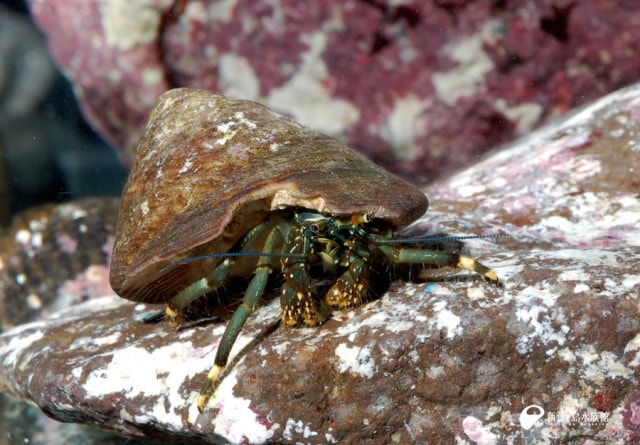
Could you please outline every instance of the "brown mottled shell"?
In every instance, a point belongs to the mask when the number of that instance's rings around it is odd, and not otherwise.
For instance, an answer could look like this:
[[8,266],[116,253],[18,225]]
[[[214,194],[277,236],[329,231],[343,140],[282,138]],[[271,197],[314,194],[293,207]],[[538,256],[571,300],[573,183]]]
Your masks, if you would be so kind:
[[428,200],[422,192],[332,138],[306,127],[255,102],[229,99],[208,91],[181,88],[166,92],[153,111],[137,148],[137,158],[124,189],[111,265],[111,285],[119,295],[130,300],[153,303],[166,302],[191,283],[205,276],[218,261],[198,261],[161,271],[167,265],[186,257],[227,251],[247,230],[258,223],[272,210],[288,207],[300,207],[336,216],[370,213],[397,228],[405,226],[426,212]]

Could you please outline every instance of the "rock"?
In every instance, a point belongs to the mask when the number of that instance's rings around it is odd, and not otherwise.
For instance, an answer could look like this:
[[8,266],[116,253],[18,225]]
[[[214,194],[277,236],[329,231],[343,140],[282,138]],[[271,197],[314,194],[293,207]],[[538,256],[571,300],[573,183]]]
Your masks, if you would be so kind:
[[215,90],[226,95],[260,101],[312,127],[337,137],[395,171],[425,183],[473,161],[480,153],[518,134],[526,133],[541,122],[637,80],[640,61],[633,37],[640,13],[632,2],[616,2],[458,1],[324,1],[303,9],[293,0],[263,1],[250,0],[173,2],[166,0],[135,2],[108,0],[102,2],[29,0],[33,16],[48,37],[52,54],[74,83],[86,115],[129,162],[148,115],[158,96],[169,88],[184,86]]
[[89,423],[133,438],[243,443],[358,443],[448,443],[467,441],[479,444],[516,443],[632,443],[640,439],[640,391],[638,387],[640,356],[640,319],[637,308],[640,291],[640,146],[635,138],[640,128],[640,84],[615,93],[508,146],[469,169],[427,188],[433,207],[409,232],[458,234],[505,233],[512,238],[467,242],[468,253],[496,270],[506,285],[501,290],[464,273],[451,278],[450,271],[427,269],[420,276],[426,281],[395,281],[382,297],[352,310],[338,311],[319,328],[279,328],[268,335],[261,335],[278,319],[278,299],[265,303],[249,319],[231,354],[238,359],[202,415],[193,405],[226,324],[220,319],[174,331],[162,323],[142,323],[141,316],[154,308],[105,295],[0,335],[0,389],[39,406],[46,414],[61,421]]
[[62,204],[49,204],[32,208],[15,216],[10,226],[0,233],[0,328],[4,329],[31,321],[44,318],[52,312],[110,292],[108,281],[110,255],[113,244],[119,200],[115,198],[88,198]]
[[[61,204],[51,204],[35,207],[15,215],[11,224],[0,232],[0,331],[22,323],[46,318],[50,313],[109,292],[108,269],[118,208],[118,200],[113,198],[89,198]],[[69,445],[132,443],[128,440],[110,433],[97,431],[84,425],[59,423],[43,415],[37,407],[0,394],[0,431],[4,434],[0,438],[0,444],[20,442],[37,444],[62,443]]]

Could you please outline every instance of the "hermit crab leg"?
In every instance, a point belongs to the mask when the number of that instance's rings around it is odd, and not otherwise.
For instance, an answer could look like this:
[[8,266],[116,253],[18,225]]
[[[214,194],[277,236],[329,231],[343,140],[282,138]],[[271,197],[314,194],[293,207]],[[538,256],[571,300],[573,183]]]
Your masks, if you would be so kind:
[[[221,287],[228,276],[234,263],[234,257],[227,257],[218,265],[213,269],[209,275],[189,285],[168,302],[165,312],[165,318],[171,326],[176,327],[180,325],[182,316],[182,311],[190,304],[207,293]],[[253,228],[246,234],[232,251],[245,252],[253,246],[273,223],[269,221],[265,221]],[[173,267],[181,263],[177,262],[169,267]]]
[[[220,383],[220,375],[227,363],[231,349],[248,317],[256,308],[265,289],[269,277],[273,269],[274,256],[261,256],[258,261],[255,275],[251,280],[245,292],[241,305],[237,308],[227,326],[220,341],[212,367],[208,374],[197,401],[197,406],[200,412],[202,411]],[[268,234],[263,250],[264,253],[272,253],[283,244],[283,237],[280,226],[276,225]]]
[[290,230],[284,245],[283,252],[289,255],[282,258],[281,262],[285,283],[283,287],[281,298],[282,319],[285,324],[293,326],[303,323],[308,326],[315,326],[322,321],[312,297],[312,290],[309,276],[306,256],[309,254],[311,233],[306,233],[305,228],[295,224]]
[[342,308],[355,306],[362,303],[365,298],[368,291],[368,282],[370,277],[369,252],[367,248],[359,242],[353,251],[348,252],[349,256],[348,262],[349,266],[347,270],[341,275],[327,293],[325,299],[329,306]]
[[393,263],[402,264],[427,264],[437,266],[448,266],[461,268],[478,273],[487,281],[499,285],[503,285],[496,273],[491,269],[470,257],[457,254],[452,252],[427,250],[411,248],[398,247],[387,245],[378,245],[378,247]]

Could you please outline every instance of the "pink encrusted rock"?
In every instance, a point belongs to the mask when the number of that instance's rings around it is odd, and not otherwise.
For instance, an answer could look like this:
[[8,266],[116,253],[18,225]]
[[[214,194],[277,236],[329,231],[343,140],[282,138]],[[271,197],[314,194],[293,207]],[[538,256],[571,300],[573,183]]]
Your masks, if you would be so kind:
[[108,279],[110,257],[114,239],[119,200],[114,198],[89,198],[61,204],[48,204],[30,209],[14,216],[10,226],[0,232],[0,329],[6,329],[30,321],[43,318],[56,311],[92,298],[112,293]]
[[128,161],[156,97],[169,88],[185,86],[215,90],[228,96],[260,101],[316,129],[337,137],[385,166],[420,181],[430,181],[475,159],[479,153],[528,130],[545,120],[637,80],[640,60],[634,35],[640,16],[640,11],[633,2],[623,1],[444,1],[347,0],[304,3],[294,0],[258,1],[253,0],[149,1],[29,0],[33,16],[48,37],[52,53],[74,83],[86,115]]
[[[54,314],[47,319],[17,327],[0,336],[0,389],[40,406],[45,413],[59,420],[90,423],[131,437],[168,440],[229,441],[233,443],[421,443],[574,443],[579,439],[611,444],[629,444],[639,438],[640,318],[637,311],[640,286],[640,85],[615,93],[504,148],[473,167],[427,189],[433,208],[408,232],[462,234],[503,232],[513,238],[468,242],[468,252],[496,270],[505,283],[503,290],[463,274],[451,280],[450,271],[429,269],[420,274],[427,282],[394,282],[382,297],[352,310],[338,311],[319,328],[280,328],[240,355],[241,349],[276,321],[279,314],[277,298],[260,307],[249,319],[231,354],[239,358],[202,415],[193,404],[211,363],[226,323],[215,321],[174,331],[162,323],[142,323],[140,316],[153,308],[109,295]],[[521,423],[521,412],[532,404],[546,412],[536,423]]]

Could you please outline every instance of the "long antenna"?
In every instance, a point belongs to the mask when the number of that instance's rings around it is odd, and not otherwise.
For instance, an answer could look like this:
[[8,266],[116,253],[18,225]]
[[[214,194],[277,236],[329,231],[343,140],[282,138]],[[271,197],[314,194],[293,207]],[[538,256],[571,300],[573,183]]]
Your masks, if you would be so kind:
[[[305,259],[309,255],[303,254],[290,254],[274,252],[225,252],[223,253],[217,253],[185,258],[172,263],[164,267],[162,271],[170,269],[177,266],[207,259],[224,258],[253,257],[268,257]],[[511,238],[507,235],[499,234],[493,235],[475,235],[453,236],[442,236],[420,237],[409,238],[389,239],[382,238],[375,240],[383,244],[405,244],[428,243],[457,241],[475,239],[484,239]]]
[[217,253],[191,257],[176,261],[163,268],[162,271],[181,265],[197,261],[208,259],[239,257],[267,257],[290,258],[306,259],[307,255],[305,254],[290,254],[274,252],[226,252],[224,253]]
[[424,237],[404,238],[381,240],[384,244],[392,244],[415,243],[426,243],[443,242],[458,241],[474,239],[487,239],[506,238],[510,238],[510,235],[498,234],[492,235],[474,235],[452,236],[438,236]]

